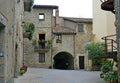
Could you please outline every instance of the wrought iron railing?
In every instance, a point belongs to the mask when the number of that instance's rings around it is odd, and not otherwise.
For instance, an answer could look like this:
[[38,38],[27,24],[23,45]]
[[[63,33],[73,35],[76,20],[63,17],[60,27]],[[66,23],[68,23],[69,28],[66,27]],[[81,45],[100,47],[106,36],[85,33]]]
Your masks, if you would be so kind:
[[46,42],[45,43],[37,45],[38,46],[34,46],[34,50],[37,52],[46,52],[50,50],[50,48],[51,44]]
[[117,47],[116,34],[115,35],[111,35],[103,37],[101,38],[104,40],[105,44],[105,53],[106,55],[105,56],[109,58],[117,58]]

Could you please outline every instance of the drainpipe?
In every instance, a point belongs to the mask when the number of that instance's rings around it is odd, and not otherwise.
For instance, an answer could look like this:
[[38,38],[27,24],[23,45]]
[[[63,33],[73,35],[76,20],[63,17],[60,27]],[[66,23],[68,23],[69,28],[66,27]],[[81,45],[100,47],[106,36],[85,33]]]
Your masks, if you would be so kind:
[[75,61],[75,57],[76,59],[75,55],[76,57],[75,46],[75,40],[76,42],[75,37],[76,34],[73,35],[74,47],[74,51],[73,62],[73,68],[74,70],[76,68],[75,63],[76,65]]
[[52,39],[53,35],[53,32],[52,34],[53,30],[53,16],[51,16],[51,43],[50,47],[51,53],[51,68],[53,68],[53,37]]
[[[16,37],[16,23],[17,25],[16,20],[17,17],[16,14],[17,16],[16,12],[17,14],[16,10],[17,6],[16,8],[16,2],[17,4],[16,0],[14,0],[13,4],[14,2],[14,16],[13,29],[13,52],[14,60],[13,61],[15,62],[15,58],[16,58],[15,53],[15,49]],[[14,77],[17,77],[17,68],[15,63],[14,64]]]
[[[59,6],[56,10],[55,8],[55,20],[54,22],[53,17],[52,15],[51,25],[52,23],[51,30],[51,66],[53,69],[53,55],[54,57],[53,52],[53,41],[54,37],[52,36],[54,36],[53,32],[53,28],[57,26],[59,26]],[[54,23],[54,27],[53,25]]]
[[117,48],[118,53],[117,57],[118,61],[118,83],[120,83],[120,0],[114,0],[114,5],[115,3],[114,7],[115,5],[115,14],[116,20],[115,24],[116,28],[117,40],[117,46],[118,50]]

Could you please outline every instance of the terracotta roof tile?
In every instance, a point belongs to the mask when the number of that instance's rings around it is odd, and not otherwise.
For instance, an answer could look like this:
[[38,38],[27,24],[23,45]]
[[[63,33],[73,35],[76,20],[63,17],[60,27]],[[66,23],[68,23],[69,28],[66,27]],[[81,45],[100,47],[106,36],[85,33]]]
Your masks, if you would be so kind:
[[75,29],[72,29],[68,27],[60,26],[55,27],[53,29],[53,33],[60,34],[58,33],[65,34],[75,34],[76,33]]

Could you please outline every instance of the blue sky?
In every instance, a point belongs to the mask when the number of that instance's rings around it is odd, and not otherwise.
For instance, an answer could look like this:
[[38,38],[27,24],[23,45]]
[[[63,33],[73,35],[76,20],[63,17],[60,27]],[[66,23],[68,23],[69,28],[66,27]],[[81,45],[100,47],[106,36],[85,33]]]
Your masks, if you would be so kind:
[[92,0],[35,0],[34,4],[43,5],[55,5],[59,6],[59,15],[62,16],[69,17],[73,17],[88,18],[92,18]]

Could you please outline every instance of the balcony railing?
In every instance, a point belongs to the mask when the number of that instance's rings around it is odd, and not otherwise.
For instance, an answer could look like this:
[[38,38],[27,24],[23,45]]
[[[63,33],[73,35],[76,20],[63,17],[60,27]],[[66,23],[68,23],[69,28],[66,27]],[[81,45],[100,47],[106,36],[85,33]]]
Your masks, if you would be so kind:
[[117,44],[116,39],[116,35],[117,34],[113,35],[106,36],[102,38],[105,42],[105,53],[106,53],[105,57],[108,58],[112,58],[116,59],[117,57]]
[[50,49],[50,45],[51,47],[50,43],[46,43],[48,42],[41,44],[37,45],[39,46],[34,46],[35,53],[36,52],[48,52]]

